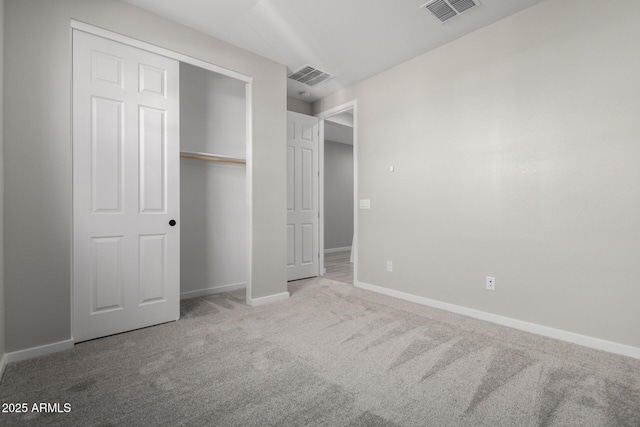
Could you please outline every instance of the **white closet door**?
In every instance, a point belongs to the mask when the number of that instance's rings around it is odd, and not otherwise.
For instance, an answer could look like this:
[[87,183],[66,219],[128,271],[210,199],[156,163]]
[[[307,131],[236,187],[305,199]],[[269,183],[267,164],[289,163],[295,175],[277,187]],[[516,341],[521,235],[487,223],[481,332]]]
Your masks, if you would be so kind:
[[175,60],[75,30],[73,36],[73,161],[74,327],[73,334],[76,342],[179,319],[179,268],[180,264],[179,185],[179,63]]
[[319,218],[318,193],[319,185],[318,139],[318,118],[296,113],[288,112],[287,167],[287,216],[288,258],[287,262],[288,280],[295,280],[319,275],[319,260],[318,256],[319,244],[319,234],[318,230]]

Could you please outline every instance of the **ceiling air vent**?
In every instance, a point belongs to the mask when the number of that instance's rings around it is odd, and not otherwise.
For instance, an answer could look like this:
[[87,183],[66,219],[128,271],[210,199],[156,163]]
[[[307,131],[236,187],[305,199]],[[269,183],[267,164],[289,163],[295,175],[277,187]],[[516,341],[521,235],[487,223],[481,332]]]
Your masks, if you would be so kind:
[[309,86],[315,86],[330,79],[334,77],[334,76],[309,65],[306,65],[298,70],[292,73],[288,77],[291,79],[305,84]]
[[434,0],[425,4],[421,7],[427,10],[442,22],[444,22],[480,4],[478,0]]

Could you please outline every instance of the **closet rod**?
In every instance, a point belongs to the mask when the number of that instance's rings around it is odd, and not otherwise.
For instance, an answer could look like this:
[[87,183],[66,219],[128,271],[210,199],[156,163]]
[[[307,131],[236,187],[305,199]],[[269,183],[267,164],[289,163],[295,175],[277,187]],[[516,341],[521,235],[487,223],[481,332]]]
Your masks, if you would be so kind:
[[208,153],[197,152],[181,151],[180,156],[181,158],[185,158],[201,160],[217,162],[231,163],[236,164],[240,164],[245,165],[246,161],[245,159],[229,157],[229,156],[216,155]]

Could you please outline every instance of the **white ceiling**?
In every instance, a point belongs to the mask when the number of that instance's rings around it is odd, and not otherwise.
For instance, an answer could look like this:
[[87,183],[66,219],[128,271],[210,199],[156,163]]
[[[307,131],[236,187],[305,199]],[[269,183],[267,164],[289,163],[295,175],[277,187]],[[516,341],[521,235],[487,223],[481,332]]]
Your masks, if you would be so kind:
[[353,114],[351,110],[350,111],[334,115],[327,118],[324,122],[324,139],[330,141],[336,142],[349,145],[353,145]]
[[350,110],[337,114],[331,116],[326,118],[326,121],[332,122],[346,126],[353,127],[353,111],[351,108]]
[[330,141],[349,145],[353,145],[353,128],[351,127],[336,123],[325,121],[324,124],[324,135],[325,141]]
[[[313,101],[379,73],[396,65],[535,4],[544,0],[480,0],[481,5],[471,9],[443,24],[420,7],[428,0],[122,0],[286,65],[290,72],[308,64],[335,75],[335,78],[312,88],[301,83],[288,80],[288,95],[308,102]],[[303,97],[298,94],[303,91],[311,93],[311,97]]]

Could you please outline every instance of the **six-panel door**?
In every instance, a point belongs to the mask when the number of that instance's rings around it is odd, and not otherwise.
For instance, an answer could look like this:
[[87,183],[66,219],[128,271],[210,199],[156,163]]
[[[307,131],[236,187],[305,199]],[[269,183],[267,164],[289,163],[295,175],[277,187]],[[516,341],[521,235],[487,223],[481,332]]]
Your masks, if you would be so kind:
[[[179,69],[178,61],[75,30],[73,36],[73,151],[74,337],[76,342],[175,320],[179,317],[180,220],[179,215]],[[170,219],[177,221],[175,226],[169,226]]]
[[287,268],[288,280],[295,280],[318,275],[319,268],[318,250],[319,244],[318,226],[319,222],[318,189],[319,176],[318,151],[318,119],[308,116],[288,111],[287,168],[287,233],[288,243]]

